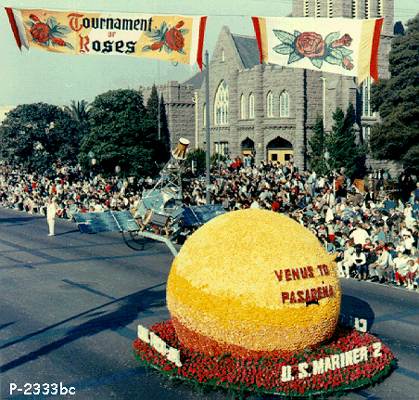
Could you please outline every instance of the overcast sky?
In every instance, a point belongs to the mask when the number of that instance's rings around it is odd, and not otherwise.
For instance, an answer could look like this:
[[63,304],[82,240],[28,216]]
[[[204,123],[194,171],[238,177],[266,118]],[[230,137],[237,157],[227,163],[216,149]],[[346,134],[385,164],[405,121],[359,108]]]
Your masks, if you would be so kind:
[[[253,27],[249,15],[286,16],[291,12],[292,0],[232,0],[228,3],[224,0],[153,0],[120,0],[116,1],[100,0],[0,0],[0,107],[41,101],[60,105],[69,104],[71,100],[93,100],[95,96],[110,89],[125,88],[137,88],[141,85],[150,85],[154,82],[163,83],[169,80],[185,80],[197,71],[196,67],[177,65],[134,57],[102,56],[78,56],[60,55],[36,50],[20,53],[16,45],[4,10],[5,6],[20,8],[36,8],[93,11],[113,11],[208,15],[205,47],[212,50],[222,25],[228,25],[233,33],[237,33],[253,35]],[[395,0],[396,16],[395,20],[405,21],[416,13],[418,8],[415,0]]]

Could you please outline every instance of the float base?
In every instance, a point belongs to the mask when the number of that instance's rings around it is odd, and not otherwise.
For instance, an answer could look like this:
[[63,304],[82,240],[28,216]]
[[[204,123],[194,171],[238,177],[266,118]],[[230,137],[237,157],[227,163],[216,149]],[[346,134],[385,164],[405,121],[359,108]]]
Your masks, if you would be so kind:
[[[158,370],[167,376],[189,382],[196,385],[233,390],[239,392],[250,392],[262,394],[274,394],[289,397],[297,397],[321,394],[328,394],[352,390],[378,382],[388,375],[396,365],[395,357],[389,348],[371,334],[338,327],[334,336],[327,342],[314,349],[309,349],[293,353],[271,353],[258,357],[234,357],[229,354],[211,356],[191,351],[179,342],[171,320],[155,324],[149,329],[171,346],[180,350],[182,366],[178,367],[160,354],[148,344],[138,339],[134,341],[133,345],[136,358],[144,365]],[[363,360],[356,362],[359,357]],[[339,355],[338,362],[335,355]]]

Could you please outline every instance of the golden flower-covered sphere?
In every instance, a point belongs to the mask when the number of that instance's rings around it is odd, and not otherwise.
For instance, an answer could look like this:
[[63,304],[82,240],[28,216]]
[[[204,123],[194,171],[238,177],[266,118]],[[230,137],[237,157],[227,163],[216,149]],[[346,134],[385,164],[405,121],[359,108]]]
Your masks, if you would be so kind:
[[212,354],[227,352],[235,354],[246,354],[254,352],[291,351],[312,347],[329,338],[335,330],[340,310],[341,292],[334,261],[311,232],[295,221],[285,216],[269,211],[250,209],[223,214],[212,220],[196,231],[185,243],[172,265],[167,286],[167,303],[178,337],[183,344],[194,350]]

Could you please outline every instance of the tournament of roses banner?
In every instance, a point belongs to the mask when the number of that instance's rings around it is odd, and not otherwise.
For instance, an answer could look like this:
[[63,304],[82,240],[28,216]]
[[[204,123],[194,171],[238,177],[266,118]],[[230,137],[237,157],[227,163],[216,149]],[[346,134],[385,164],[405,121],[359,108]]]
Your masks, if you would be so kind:
[[160,15],[129,13],[112,13],[69,11],[55,11],[40,9],[18,9],[6,8],[7,15],[18,47],[33,48],[59,53],[81,55],[97,54],[104,55],[127,55],[159,59],[165,61],[193,64],[197,62],[202,70],[202,52],[206,21],[206,16],[188,16]]
[[378,50],[381,30],[383,19],[370,19],[366,20],[341,18],[322,18],[252,17],[260,53],[260,61],[295,68],[302,68],[339,74],[349,76],[354,76],[358,78],[359,83],[370,76],[376,81],[378,77]]

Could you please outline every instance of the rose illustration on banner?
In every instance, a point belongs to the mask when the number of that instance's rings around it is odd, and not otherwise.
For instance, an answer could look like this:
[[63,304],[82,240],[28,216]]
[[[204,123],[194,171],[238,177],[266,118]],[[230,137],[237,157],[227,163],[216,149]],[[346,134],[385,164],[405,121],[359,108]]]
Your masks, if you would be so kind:
[[325,50],[325,44],[323,40],[321,35],[311,32],[304,32],[298,36],[295,42],[295,47],[297,52],[302,55],[309,58],[318,58],[323,57]]
[[146,32],[146,35],[150,37],[153,41],[152,45],[147,45],[142,48],[142,52],[151,51],[160,51],[164,50],[168,53],[175,51],[181,54],[186,54],[184,50],[185,40],[184,36],[190,31],[187,29],[181,29],[184,24],[184,21],[180,21],[173,27],[168,26],[166,22],[162,23],[159,29],[156,29],[150,32]]
[[304,32],[294,31],[294,34],[280,30],[273,30],[274,35],[282,42],[272,49],[279,54],[285,55],[289,55],[288,65],[307,57],[316,68],[321,69],[324,61],[330,64],[342,66],[345,70],[351,70],[354,68],[352,56],[353,51],[348,48],[352,42],[352,37],[348,34],[344,34],[341,38],[339,32],[334,32],[330,33],[323,39],[322,35],[315,32]]
[[70,49],[74,49],[71,43],[67,42],[63,39],[67,34],[71,32],[70,28],[64,25],[59,24],[54,17],[49,17],[46,22],[42,22],[38,16],[34,14],[29,15],[30,21],[26,21],[26,25],[30,27],[30,32],[33,41],[41,45],[46,46],[57,46],[66,47]]

